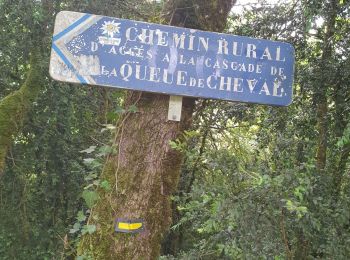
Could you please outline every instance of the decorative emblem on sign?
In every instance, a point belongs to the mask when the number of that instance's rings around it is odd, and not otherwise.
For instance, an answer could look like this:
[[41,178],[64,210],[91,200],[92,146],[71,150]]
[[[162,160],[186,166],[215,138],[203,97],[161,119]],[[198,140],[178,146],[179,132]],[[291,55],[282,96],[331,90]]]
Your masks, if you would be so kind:
[[114,45],[119,46],[121,41],[121,38],[114,38],[114,34],[119,34],[120,32],[120,23],[115,23],[115,21],[105,21],[101,28],[101,30],[103,30],[102,34],[104,34],[108,36],[106,37],[100,36],[99,39],[99,43],[103,45]]

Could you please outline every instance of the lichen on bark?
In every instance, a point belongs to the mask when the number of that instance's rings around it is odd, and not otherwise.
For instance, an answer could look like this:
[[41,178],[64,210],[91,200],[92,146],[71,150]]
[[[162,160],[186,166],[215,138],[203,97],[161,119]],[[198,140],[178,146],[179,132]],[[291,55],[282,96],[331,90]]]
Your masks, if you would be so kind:
[[39,50],[34,50],[31,56],[30,63],[30,68],[25,81],[20,89],[3,98],[0,102],[0,176],[3,171],[5,166],[5,158],[13,140],[21,129],[27,113],[38,94],[42,86],[42,75],[40,65]]

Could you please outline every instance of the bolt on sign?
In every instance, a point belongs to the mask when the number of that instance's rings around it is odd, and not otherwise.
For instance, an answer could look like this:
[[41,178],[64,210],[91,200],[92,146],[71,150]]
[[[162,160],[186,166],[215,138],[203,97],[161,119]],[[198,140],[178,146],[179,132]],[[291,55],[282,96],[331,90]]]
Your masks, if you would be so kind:
[[167,94],[172,95],[255,103],[283,106],[289,105],[292,101],[292,90],[294,67],[294,47],[287,43],[254,38],[189,29],[88,14],[65,11],[61,11],[56,18],[50,64],[50,75],[55,79],[61,81]]

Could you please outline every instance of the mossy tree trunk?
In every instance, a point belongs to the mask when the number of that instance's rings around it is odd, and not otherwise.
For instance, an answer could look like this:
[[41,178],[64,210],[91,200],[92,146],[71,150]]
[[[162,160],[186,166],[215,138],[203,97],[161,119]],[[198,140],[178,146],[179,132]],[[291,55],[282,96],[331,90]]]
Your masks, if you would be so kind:
[[[36,19],[30,20],[33,18],[27,19],[31,23],[24,25],[28,27],[26,33],[30,35],[31,42],[27,42],[28,51],[30,50],[31,54],[29,62],[29,69],[24,82],[19,89],[0,100],[0,178],[5,167],[5,160],[14,138],[18,135],[27,117],[27,113],[31,108],[33,104],[40,92],[45,86],[45,80],[46,75],[43,71],[44,64],[43,59],[45,56],[46,45],[49,38],[47,36],[48,30],[51,26],[50,22],[54,14],[55,10],[53,1],[43,0],[37,5],[28,1],[28,8],[27,12],[34,12],[34,10],[42,15]],[[31,17],[32,13],[27,15]]]
[[319,86],[315,94],[315,99],[317,103],[317,128],[319,137],[318,138],[318,144],[316,158],[316,165],[318,172],[322,172],[325,170],[327,159],[327,153],[328,119],[328,107],[327,92],[329,88],[333,83],[331,77],[328,73],[330,73],[332,65],[332,39],[335,33],[335,27],[337,11],[337,0],[331,0],[326,4],[327,12],[326,30],[324,35],[322,53],[320,70],[319,75],[320,79],[319,82]]
[[42,75],[40,67],[40,63],[39,52],[37,51],[32,53],[30,61],[30,69],[27,77],[23,85],[16,91],[7,96],[0,101],[0,176],[4,169],[5,165],[5,158],[14,138],[18,134],[25,119],[28,111],[32,105],[33,102],[36,98],[42,86]]
[[[84,236],[79,245],[78,254],[92,257],[94,259],[123,259],[127,260],[142,259],[157,259],[160,252],[161,239],[171,223],[171,206],[170,195],[177,189],[182,161],[182,154],[170,148],[170,141],[181,137],[185,130],[190,127],[195,100],[191,98],[184,98],[181,122],[167,121],[167,114],[170,96],[137,92],[128,92],[125,103],[126,107],[136,105],[139,112],[126,114],[119,122],[116,139],[118,155],[108,158],[101,179],[115,184],[112,192],[99,190],[100,199],[93,208],[88,223],[96,225],[97,230],[94,234]],[[164,15],[172,25],[182,26],[197,29],[205,29],[215,31],[222,31],[225,27],[228,14],[235,1],[229,0],[170,0],[165,5]],[[145,230],[138,234],[114,233],[114,222],[116,218],[135,219],[145,219]]]

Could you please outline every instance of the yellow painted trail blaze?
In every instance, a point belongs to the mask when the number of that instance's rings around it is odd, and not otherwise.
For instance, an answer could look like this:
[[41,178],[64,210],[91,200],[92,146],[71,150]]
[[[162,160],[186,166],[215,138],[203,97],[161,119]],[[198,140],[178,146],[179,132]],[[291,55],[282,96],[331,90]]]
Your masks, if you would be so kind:
[[118,224],[118,228],[122,230],[129,230],[131,231],[136,230],[142,227],[142,223],[131,223],[119,222]]

